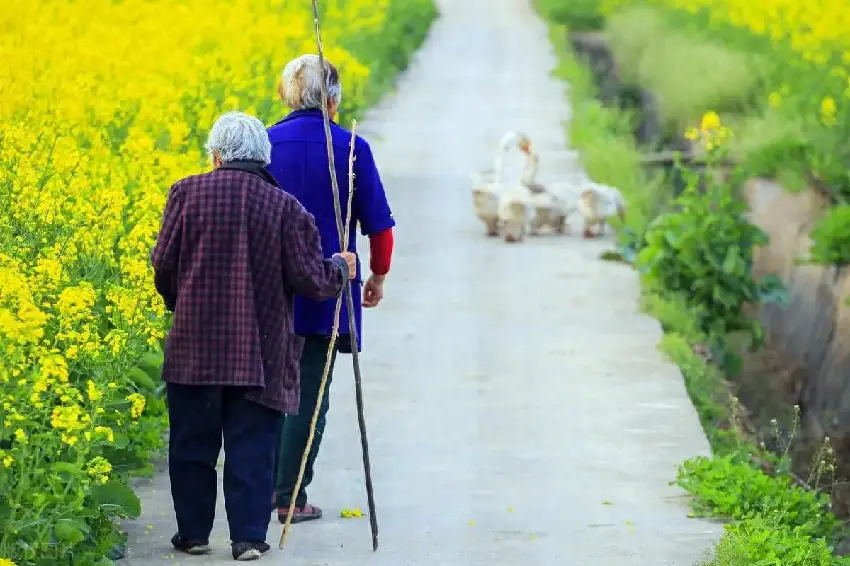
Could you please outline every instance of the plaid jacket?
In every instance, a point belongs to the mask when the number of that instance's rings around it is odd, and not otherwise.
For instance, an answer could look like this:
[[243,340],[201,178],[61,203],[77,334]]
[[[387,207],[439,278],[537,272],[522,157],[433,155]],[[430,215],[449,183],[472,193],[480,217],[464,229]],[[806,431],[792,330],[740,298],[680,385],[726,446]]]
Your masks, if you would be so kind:
[[152,255],[155,287],[175,316],[166,342],[163,378],[167,382],[192,385],[246,386],[253,389],[247,396],[263,405],[285,412],[296,412],[299,400],[299,360],[304,340],[293,333],[293,297],[296,293],[319,301],[339,296],[349,269],[341,258],[324,259],[314,218],[293,197],[282,191],[272,177],[257,163],[230,163],[206,174],[189,177],[170,187],[162,224]]

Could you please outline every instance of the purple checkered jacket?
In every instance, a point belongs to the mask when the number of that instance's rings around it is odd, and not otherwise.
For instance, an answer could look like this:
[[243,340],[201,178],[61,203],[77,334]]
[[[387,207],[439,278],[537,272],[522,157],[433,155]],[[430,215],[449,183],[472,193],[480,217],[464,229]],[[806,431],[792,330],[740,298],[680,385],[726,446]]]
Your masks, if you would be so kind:
[[300,391],[299,362],[304,340],[293,333],[293,296],[297,294],[322,301],[339,295],[349,269],[341,257],[324,259],[314,219],[293,196],[286,194],[259,163],[228,163],[212,172],[182,179],[170,188],[162,224],[152,255],[156,289],[173,315],[173,323],[166,341],[163,379],[168,382],[191,385],[243,386],[251,388],[247,397],[263,405],[288,413],[297,412]]

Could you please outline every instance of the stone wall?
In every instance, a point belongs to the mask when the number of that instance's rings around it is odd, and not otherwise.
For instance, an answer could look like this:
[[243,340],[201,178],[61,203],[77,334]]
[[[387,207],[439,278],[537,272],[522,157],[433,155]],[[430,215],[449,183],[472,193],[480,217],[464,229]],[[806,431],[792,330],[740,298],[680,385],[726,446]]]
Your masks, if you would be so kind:
[[788,287],[791,300],[790,306],[784,310],[774,305],[761,307],[760,317],[769,334],[771,346],[779,352],[787,365],[803,370],[794,373],[794,383],[788,384],[801,408],[806,436],[819,438],[825,435],[838,439],[850,430],[850,309],[844,303],[850,295],[850,272],[830,267],[800,264],[799,259],[806,257],[811,243],[808,235],[815,222],[828,206],[827,199],[812,189],[793,194],[772,181],[754,178],[746,186],[745,195],[751,205],[751,220],[769,234],[770,244],[756,253],[755,266],[758,276],[776,272]]

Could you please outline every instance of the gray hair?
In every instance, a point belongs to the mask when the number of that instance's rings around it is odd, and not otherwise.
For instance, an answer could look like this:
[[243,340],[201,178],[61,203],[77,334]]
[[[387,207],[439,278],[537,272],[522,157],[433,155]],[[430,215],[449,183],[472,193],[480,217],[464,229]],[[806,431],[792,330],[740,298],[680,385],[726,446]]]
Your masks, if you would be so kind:
[[257,118],[241,112],[233,111],[221,115],[211,129],[205,148],[212,157],[214,152],[224,164],[235,161],[250,161],[261,162],[267,166],[271,160],[271,144],[264,124]]
[[[312,109],[318,109],[322,107],[321,94],[321,72],[318,55],[304,54],[288,62],[283,70],[279,90],[279,94],[284,103],[293,110]],[[333,102],[338,106],[341,100],[342,88],[338,71],[334,65],[325,58],[324,63],[326,82],[326,86],[329,102]]]

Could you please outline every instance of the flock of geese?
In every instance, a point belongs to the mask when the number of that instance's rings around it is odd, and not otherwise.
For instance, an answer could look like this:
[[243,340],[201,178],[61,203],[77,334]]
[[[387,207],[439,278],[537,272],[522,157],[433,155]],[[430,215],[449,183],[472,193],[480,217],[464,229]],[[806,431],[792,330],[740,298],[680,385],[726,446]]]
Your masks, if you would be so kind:
[[[492,168],[471,174],[473,205],[477,216],[485,225],[487,235],[493,237],[502,236],[506,242],[521,242],[527,233],[535,236],[547,227],[556,233],[563,234],[567,232],[567,219],[575,210],[580,213],[584,221],[583,236],[588,239],[603,234],[606,221],[616,215],[623,221],[625,217],[625,201],[616,188],[594,182],[581,171],[577,171],[565,179],[555,179],[542,183],[537,180],[539,155],[533,151],[530,138],[522,132],[510,131],[502,137]],[[519,179],[503,182],[505,155],[513,148],[519,149],[525,156],[524,165]]]

